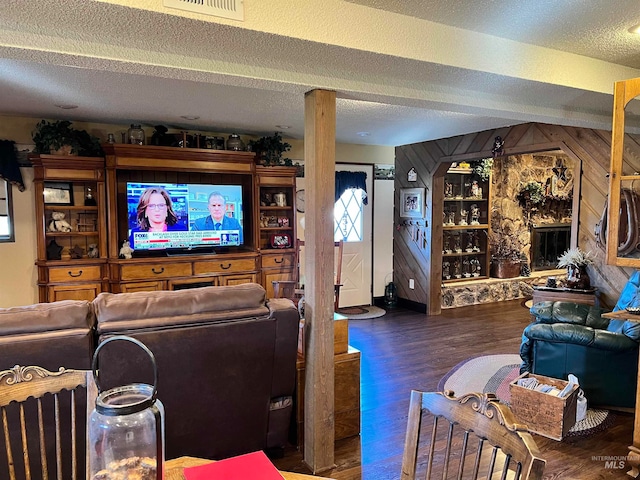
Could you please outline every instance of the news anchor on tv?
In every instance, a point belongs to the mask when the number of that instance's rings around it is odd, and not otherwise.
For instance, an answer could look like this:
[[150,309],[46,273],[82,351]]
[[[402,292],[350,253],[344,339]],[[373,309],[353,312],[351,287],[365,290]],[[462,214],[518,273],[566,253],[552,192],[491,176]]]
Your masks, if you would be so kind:
[[238,231],[240,244],[243,242],[243,234],[242,227],[237,219],[226,215],[226,201],[223,195],[219,192],[213,191],[208,197],[208,208],[210,215],[196,219],[193,226],[193,230],[200,231],[215,231],[219,230],[226,231]]
[[161,232],[179,230],[184,230],[184,226],[178,225],[178,218],[173,209],[172,201],[166,190],[161,187],[154,186],[148,188],[141,194],[136,211],[136,225],[131,230],[130,244],[133,245],[133,235],[138,232]]

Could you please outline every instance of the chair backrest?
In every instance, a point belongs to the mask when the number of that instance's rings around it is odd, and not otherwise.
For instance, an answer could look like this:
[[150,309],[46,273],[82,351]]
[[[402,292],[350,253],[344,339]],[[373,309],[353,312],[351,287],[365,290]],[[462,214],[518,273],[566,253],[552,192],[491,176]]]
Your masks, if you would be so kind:
[[[342,240],[334,242],[334,284],[341,284],[341,279],[343,259],[344,242]],[[296,280],[301,283],[304,283],[302,274],[303,270],[303,262],[305,242],[306,241],[298,239],[296,243],[297,251],[297,270],[296,274],[297,276]]]
[[411,394],[406,438],[402,465],[401,480],[454,478],[450,472],[457,472],[457,478],[471,478],[537,480],[542,478],[546,462],[540,458],[538,449],[533,438],[524,425],[517,424],[509,406],[499,403],[494,394],[469,393],[458,398],[451,392],[422,392],[413,390]]
[[[88,479],[88,462],[86,456],[86,428],[78,431],[77,425],[85,425],[96,401],[97,391],[91,370],[73,370],[61,368],[56,373],[37,366],[17,366],[0,372],[0,409],[2,418],[4,451],[3,462],[7,468],[9,480],[39,478],[46,479]],[[0,471],[0,478],[8,477]]]

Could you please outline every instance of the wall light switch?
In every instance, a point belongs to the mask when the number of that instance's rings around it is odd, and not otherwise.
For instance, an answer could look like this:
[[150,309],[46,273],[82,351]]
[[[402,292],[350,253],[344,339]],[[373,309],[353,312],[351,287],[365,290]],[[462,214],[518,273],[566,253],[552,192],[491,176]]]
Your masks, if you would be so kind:
[[414,279],[409,279],[409,287],[410,289],[414,289]]

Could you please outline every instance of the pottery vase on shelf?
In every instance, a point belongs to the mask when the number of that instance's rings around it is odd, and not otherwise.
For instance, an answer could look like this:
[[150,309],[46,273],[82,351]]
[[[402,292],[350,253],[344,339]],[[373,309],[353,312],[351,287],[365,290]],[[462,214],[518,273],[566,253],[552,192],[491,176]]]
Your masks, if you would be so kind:
[[587,271],[586,266],[578,266],[572,265],[567,268],[567,288],[588,290],[591,287],[590,282],[590,278]]
[[244,143],[238,134],[231,134],[228,139],[227,142],[227,150],[238,151],[244,151],[245,149],[245,145]]

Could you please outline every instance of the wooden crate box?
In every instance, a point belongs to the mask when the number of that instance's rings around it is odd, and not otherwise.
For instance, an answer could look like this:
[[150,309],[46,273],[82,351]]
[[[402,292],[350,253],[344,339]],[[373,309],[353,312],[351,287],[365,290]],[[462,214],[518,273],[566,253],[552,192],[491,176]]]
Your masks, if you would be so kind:
[[510,383],[511,408],[519,422],[526,424],[530,431],[549,438],[560,441],[576,423],[576,409],[579,386],[574,385],[570,394],[563,398],[518,386],[517,381],[521,378],[533,377],[537,379],[539,383],[552,385],[561,390],[567,386],[567,381],[525,372]]

